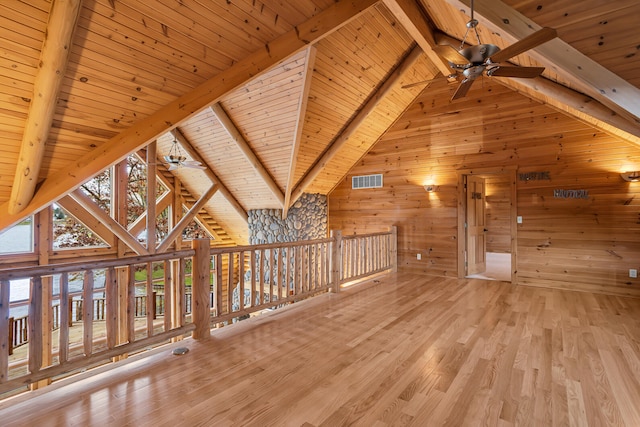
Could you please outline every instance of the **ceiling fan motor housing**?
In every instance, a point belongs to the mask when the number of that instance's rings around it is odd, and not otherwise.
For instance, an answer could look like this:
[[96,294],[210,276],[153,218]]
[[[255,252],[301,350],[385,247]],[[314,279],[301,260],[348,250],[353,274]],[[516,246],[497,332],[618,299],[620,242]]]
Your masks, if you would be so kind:
[[460,50],[459,53],[469,61],[473,65],[480,65],[485,63],[491,56],[496,54],[501,49],[497,46],[492,44],[482,44],[480,45],[474,45]]

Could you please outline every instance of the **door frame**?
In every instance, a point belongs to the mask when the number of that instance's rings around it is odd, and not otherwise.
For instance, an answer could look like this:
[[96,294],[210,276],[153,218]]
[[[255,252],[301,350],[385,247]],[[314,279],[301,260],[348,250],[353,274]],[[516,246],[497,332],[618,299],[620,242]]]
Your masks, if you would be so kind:
[[510,182],[510,223],[511,245],[511,284],[517,284],[517,194],[517,188],[516,184],[517,176],[517,166],[507,166],[505,167],[462,169],[457,170],[457,186],[458,192],[457,215],[458,220],[457,233],[458,260],[457,265],[457,274],[458,278],[462,278],[466,277],[467,270],[465,262],[465,255],[467,247],[465,227],[466,213],[466,198],[464,186],[464,177],[468,175],[508,175]]

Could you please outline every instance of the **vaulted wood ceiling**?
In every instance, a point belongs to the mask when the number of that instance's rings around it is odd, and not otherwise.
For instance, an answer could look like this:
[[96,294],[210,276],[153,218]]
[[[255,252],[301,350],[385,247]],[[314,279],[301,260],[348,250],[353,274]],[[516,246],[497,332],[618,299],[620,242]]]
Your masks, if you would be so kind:
[[[469,19],[469,0],[354,0],[349,2],[326,0],[273,1],[139,0],[16,0],[0,3],[0,144],[0,230],[7,227],[65,195],[98,172],[157,139],[159,164],[176,139],[183,153],[207,166],[206,170],[179,168],[173,172],[196,199],[217,183],[217,191],[203,207],[239,244],[247,241],[246,211],[252,209],[288,209],[303,192],[327,194],[430,84],[405,86],[451,72],[447,64],[432,51],[435,43],[460,43]],[[640,36],[636,28],[640,10],[637,0],[601,1],[475,0],[475,10],[482,42],[505,47],[545,26],[555,28],[559,37],[511,60],[515,65],[547,67],[542,77],[534,79],[496,79],[513,89],[619,138],[620,142],[640,143]],[[469,107],[464,99],[449,101],[451,112]]]

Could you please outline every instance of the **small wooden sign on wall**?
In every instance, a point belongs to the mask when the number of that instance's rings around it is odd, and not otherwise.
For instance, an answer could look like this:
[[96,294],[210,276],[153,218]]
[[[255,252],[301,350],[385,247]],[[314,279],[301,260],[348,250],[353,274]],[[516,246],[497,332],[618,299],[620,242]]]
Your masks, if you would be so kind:
[[574,190],[554,189],[554,198],[569,199],[589,199],[589,194],[588,190],[583,189],[579,190]]
[[551,180],[550,173],[550,171],[541,171],[537,172],[518,173],[519,179],[521,181],[544,180]]

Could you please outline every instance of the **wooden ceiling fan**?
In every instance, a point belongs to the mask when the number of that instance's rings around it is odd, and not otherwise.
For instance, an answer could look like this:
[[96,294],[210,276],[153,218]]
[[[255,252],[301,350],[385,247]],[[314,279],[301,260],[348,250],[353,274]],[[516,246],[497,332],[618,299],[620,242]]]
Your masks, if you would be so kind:
[[[544,71],[545,67],[525,67],[502,65],[500,63],[527,51],[556,37],[557,33],[555,29],[546,27],[503,49],[493,44],[482,44],[477,29],[478,22],[474,17],[474,4],[471,0],[471,19],[466,23],[467,30],[458,50],[450,45],[441,45],[434,47],[434,51],[441,57],[447,61],[456,74],[451,75],[446,77],[456,77],[458,72],[462,74],[463,78],[452,97],[452,101],[465,96],[476,79],[483,74],[489,76],[502,77],[533,78],[539,75]],[[475,34],[478,44],[465,47],[465,41],[472,30]],[[413,84],[404,87],[417,85]]]

